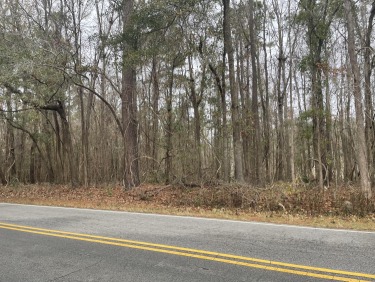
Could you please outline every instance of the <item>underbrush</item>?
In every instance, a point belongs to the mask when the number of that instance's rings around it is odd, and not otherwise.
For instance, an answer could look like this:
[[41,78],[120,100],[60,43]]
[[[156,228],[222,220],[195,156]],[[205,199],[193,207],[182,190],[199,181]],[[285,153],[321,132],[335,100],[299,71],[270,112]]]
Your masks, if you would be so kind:
[[[190,187],[174,185],[158,185],[144,184],[137,188],[127,191],[118,185],[94,187],[81,187],[73,189],[68,186],[58,185],[36,185],[0,186],[0,202],[7,202],[92,208],[175,214],[196,215],[202,216],[278,222],[315,225],[317,218],[325,217],[330,218],[328,223],[319,223],[318,226],[341,227],[337,222],[341,220],[355,221],[363,218],[366,225],[357,228],[362,229],[375,228],[375,197],[366,200],[361,193],[359,187],[351,186],[332,187],[321,192],[318,188],[302,185],[294,185],[290,183],[277,183],[262,188],[239,184],[213,184],[200,187]],[[354,228],[351,222],[347,227]],[[374,225],[368,228],[367,223]],[[311,224],[306,221],[310,220]]]
[[365,216],[375,213],[375,196],[371,199],[366,199],[360,191],[358,187],[349,186],[329,189],[323,191],[313,187],[295,186],[288,183],[281,183],[263,188],[258,188],[240,184],[232,184],[215,186],[208,186],[197,188],[171,187],[168,192],[170,197],[159,197],[152,191],[142,191],[139,198],[155,198],[155,200],[163,200],[163,204],[177,206],[191,206],[212,209],[221,209],[219,208],[247,210],[254,212],[281,212],[293,214],[302,214],[310,216],[327,215],[339,215],[344,216],[348,215]]

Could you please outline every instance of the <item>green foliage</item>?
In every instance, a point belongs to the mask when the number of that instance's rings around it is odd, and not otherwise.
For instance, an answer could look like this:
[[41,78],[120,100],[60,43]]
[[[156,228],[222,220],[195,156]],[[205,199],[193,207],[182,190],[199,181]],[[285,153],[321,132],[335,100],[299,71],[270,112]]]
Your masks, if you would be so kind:
[[309,70],[310,67],[313,62],[312,63],[312,59],[310,55],[307,55],[303,56],[298,65],[299,68],[301,72],[305,72]]
[[322,21],[319,21],[316,25],[314,33],[317,38],[323,40],[327,39],[329,35],[330,28],[329,24],[326,23]]
[[18,91],[16,94],[19,99],[30,106],[44,105],[53,99],[58,99],[63,100],[63,92],[67,83],[69,54],[64,48],[64,42],[55,43],[53,38],[45,38],[45,36],[38,38],[29,38],[27,33],[23,34],[22,33],[16,34],[3,32],[1,35],[2,40],[0,44],[0,49],[1,53],[0,58],[1,63],[0,74],[0,85],[10,85],[13,89]]
[[330,26],[333,19],[341,13],[343,1],[341,0],[324,1],[308,0],[301,0],[298,5],[299,9],[295,16],[295,20],[296,24],[300,24],[306,26],[308,29],[308,35],[307,39],[309,45],[316,45],[319,40],[325,41],[330,35]]
[[176,8],[171,5],[165,5],[157,1],[152,1],[152,2],[145,4],[145,6],[139,8],[135,13],[133,18],[134,24],[134,29],[139,36],[146,34],[154,33],[160,31],[167,29],[175,19],[177,14]]
[[182,49],[176,46],[176,42],[183,43],[182,35],[184,20],[194,11],[196,4],[202,2],[197,0],[187,0],[189,1],[176,0],[158,1],[149,1],[140,3],[136,6],[128,29],[112,37],[108,42],[110,46],[123,48],[123,44],[127,44],[133,47],[132,51],[126,54],[124,63],[129,64],[138,65],[145,61],[149,58],[158,54],[168,54],[174,48]]
[[305,139],[309,140],[312,138],[313,134],[313,129],[312,122],[313,112],[314,111],[310,110],[300,113],[300,114],[297,121],[297,126],[299,133],[298,135],[300,139]]

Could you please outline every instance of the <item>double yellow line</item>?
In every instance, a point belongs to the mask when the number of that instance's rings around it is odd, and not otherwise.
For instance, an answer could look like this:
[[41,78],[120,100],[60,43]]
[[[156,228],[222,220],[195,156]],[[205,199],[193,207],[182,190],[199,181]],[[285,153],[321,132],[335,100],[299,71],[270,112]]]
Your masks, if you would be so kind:
[[221,253],[181,247],[159,244],[130,240],[92,235],[69,232],[18,225],[0,222],[0,229],[4,229],[16,231],[36,234],[83,241],[123,247],[180,256],[218,262],[247,267],[298,275],[330,280],[354,282],[355,281],[372,281],[363,279],[371,279],[375,281],[375,274],[369,274],[330,269],[293,264],[275,261],[265,260],[254,258]]

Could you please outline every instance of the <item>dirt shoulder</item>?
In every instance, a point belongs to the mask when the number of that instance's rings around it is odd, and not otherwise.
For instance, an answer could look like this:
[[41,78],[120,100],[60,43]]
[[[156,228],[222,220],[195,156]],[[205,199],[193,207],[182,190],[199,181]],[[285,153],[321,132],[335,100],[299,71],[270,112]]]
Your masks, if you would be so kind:
[[316,188],[298,187],[283,183],[264,188],[257,188],[240,185],[215,185],[200,187],[172,186],[144,184],[130,191],[125,191],[119,186],[108,186],[83,188],[83,187],[73,189],[67,186],[59,185],[40,185],[0,186],[0,202],[84,208],[181,215],[251,221],[267,222],[320,227],[375,231],[375,199],[367,200],[362,198],[355,187],[342,187],[326,191],[317,191]]

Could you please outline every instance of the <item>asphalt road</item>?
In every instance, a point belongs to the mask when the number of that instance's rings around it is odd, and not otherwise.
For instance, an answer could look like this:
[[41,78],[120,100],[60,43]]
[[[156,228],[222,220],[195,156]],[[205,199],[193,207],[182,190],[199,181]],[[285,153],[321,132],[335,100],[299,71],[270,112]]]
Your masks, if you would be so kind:
[[172,281],[330,281],[375,281],[375,233],[311,228],[270,224],[158,215],[64,208],[17,205],[0,203],[0,282],[25,281]]

